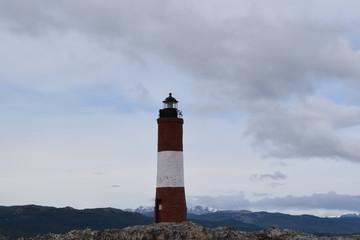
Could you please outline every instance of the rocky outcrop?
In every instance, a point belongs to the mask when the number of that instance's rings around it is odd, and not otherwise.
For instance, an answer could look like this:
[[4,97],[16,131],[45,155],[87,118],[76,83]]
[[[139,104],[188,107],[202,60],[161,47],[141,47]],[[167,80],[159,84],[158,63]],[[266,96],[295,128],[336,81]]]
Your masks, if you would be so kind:
[[323,240],[327,239],[332,240],[360,240],[360,235],[346,236],[320,237],[300,232],[284,229],[274,226],[262,231],[249,233],[240,231],[233,227],[227,226],[215,228],[212,229],[190,222],[179,224],[163,224],[165,223],[129,227],[121,229],[116,229],[100,231],[86,230],[75,230],[65,234],[50,234],[29,238],[20,238],[19,240],[93,240],[184,240],[188,239],[195,240],[262,240],[268,239],[279,240],[303,240],[312,239]]

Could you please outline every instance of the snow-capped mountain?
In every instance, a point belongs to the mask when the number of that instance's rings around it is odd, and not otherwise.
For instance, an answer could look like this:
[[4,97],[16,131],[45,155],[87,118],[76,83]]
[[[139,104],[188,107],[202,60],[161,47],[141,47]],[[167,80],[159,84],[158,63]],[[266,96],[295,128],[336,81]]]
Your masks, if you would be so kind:
[[142,214],[152,212],[154,211],[154,206],[141,206],[135,209],[124,209],[124,211],[133,212],[141,213]]
[[188,207],[187,212],[191,214],[202,215],[202,214],[213,213],[219,211],[218,209],[209,207],[197,206],[193,206],[195,207],[189,208]]
[[[209,207],[197,206],[193,206],[195,207],[188,208],[187,211],[188,213],[193,214],[199,215],[216,212],[220,210],[213,208]],[[124,209],[124,211],[133,212],[135,212],[143,214],[149,213],[154,211],[154,206],[141,206],[135,209]]]
[[356,218],[360,218],[360,214],[353,213],[351,214],[345,214],[340,216],[340,218],[347,218],[351,217]]

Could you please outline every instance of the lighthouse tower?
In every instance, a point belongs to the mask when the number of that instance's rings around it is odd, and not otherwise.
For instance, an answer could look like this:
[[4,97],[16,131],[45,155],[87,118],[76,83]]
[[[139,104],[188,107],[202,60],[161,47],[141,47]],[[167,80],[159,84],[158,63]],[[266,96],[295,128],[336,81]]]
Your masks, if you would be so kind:
[[154,211],[155,217],[155,223],[163,222],[176,223],[186,221],[186,214],[187,210],[186,205],[184,183],[183,156],[183,146],[182,142],[183,128],[183,121],[181,113],[177,108],[178,101],[169,92],[169,96],[163,101],[164,105],[163,109],[159,109],[159,118],[157,119],[158,127],[158,146],[157,169],[157,179],[155,203],[155,207]]

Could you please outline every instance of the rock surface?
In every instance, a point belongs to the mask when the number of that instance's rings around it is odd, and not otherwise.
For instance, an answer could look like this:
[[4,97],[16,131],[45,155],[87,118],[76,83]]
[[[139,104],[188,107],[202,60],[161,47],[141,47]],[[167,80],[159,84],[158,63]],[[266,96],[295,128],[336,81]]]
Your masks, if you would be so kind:
[[190,222],[179,224],[163,224],[165,223],[129,227],[121,229],[116,229],[100,231],[86,230],[75,230],[65,234],[50,234],[29,238],[21,238],[18,240],[75,240],[79,239],[84,240],[191,240],[259,240],[271,239],[281,240],[285,239],[292,240],[303,240],[312,239],[323,240],[327,239],[332,240],[360,240],[360,235],[344,236],[321,237],[308,234],[280,228],[276,226],[271,227],[262,231],[249,233],[240,231],[233,227],[227,226],[212,229]]

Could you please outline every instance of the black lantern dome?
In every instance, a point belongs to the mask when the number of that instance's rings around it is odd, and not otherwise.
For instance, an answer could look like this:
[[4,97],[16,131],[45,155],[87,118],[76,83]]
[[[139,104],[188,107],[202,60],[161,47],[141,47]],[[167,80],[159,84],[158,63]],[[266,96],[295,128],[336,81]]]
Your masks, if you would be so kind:
[[168,97],[163,101],[164,105],[164,109],[167,108],[173,108],[177,109],[177,105],[178,101],[173,97],[172,98],[172,93],[169,93],[169,97]]
[[177,108],[178,101],[172,96],[172,93],[169,93],[169,95],[163,102],[163,109],[160,109],[159,112],[160,118],[180,118],[181,114],[181,113]]

